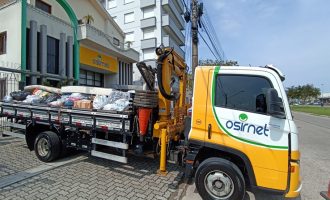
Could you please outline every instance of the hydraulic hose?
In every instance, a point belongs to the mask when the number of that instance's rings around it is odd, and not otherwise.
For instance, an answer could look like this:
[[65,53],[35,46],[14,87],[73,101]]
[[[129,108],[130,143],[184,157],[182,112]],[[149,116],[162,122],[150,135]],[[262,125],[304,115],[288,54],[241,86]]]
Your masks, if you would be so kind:
[[162,68],[164,59],[170,54],[172,53],[173,49],[171,51],[163,53],[164,54],[160,55],[157,61],[157,76],[159,87],[160,93],[161,91],[162,96],[168,100],[173,101],[177,100],[179,98],[174,95],[170,94],[168,94],[165,90],[163,85],[162,72]]

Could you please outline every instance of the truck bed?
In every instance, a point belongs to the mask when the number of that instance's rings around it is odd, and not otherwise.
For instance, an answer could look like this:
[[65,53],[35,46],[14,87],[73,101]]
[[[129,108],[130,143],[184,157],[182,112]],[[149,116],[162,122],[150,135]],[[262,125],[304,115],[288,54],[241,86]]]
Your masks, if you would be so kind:
[[62,125],[74,127],[80,127],[88,129],[99,129],[119,132],[126,133],[130,132],[131,128],[131,123],[133,116],[133,112],[132,110],[121,112],[112,112],[96,110],[88,110],[78,109],[62,108],[50,107],[46,105],[34,105],[26,104],[19,102],[8,103],[0,102],[0,117],[6,117],[9,119],[14,119],[19,120],[22,124],[35,123],[45,124]]

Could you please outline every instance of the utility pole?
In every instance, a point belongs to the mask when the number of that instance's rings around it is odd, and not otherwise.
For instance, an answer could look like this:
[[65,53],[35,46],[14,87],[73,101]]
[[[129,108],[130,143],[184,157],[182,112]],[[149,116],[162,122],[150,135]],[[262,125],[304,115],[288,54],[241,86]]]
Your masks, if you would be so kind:
[[185,17],[187,24],[190,20],[191,21],[191,25],[192,49],[192,79],[194,79],[195,69],[198,65],[198,27],[201,27],[200,19],[203,13],[203,3],[198,3],[198,0],[191,0],[191,16],[190,13],[188,11],[185,13]]
[[191,20],[191,30],[192,36],[192,79],[194,80],[195,69],[198,65],[198,26],[197,22],[198,18],[198,0],[192,0],[191,11],[192,9]]

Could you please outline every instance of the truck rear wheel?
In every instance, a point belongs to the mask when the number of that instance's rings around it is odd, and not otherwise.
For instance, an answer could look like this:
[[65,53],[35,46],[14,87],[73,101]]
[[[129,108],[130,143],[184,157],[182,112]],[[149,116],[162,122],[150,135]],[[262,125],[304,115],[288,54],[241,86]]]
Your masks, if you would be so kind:
[[41,133],[37,136],[35,141],[34,146],[35,153],[39,160],[43,161],[44,162],[50,162],[58,158],[60,154],[61,150],[61,144],[60,139],[57,135],[56,133],[50,131],[46,131]]
[[244,178],[241,172],[237,166],[233,163],[227,160],[219,158],[209,158],[202,162],[196,171],[195,180],[196,187],[201,197],[205,200],[211,200],[215,199],[220,200],[240,200],[244,199],[245,193],[245,183]]

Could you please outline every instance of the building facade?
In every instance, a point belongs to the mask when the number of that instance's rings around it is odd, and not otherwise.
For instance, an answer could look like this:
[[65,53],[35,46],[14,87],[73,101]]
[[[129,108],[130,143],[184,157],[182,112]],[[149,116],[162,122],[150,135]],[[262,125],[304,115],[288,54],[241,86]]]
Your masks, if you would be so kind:
[[[184,6],[181,0],[99,0],[108,11],[113,18],[125,32],[125,43],[129,45],[140,53],[140,60],[147,61],[147,64],[156,67],[155,57],[156,59],[155,48],[162,44],[165,47],[173,47],[178,54],[184,58],[184,51],[182,50],[185,40],[184,32],[185,22],[183,18]],[[139,84],[141,76],[136,67],[134,70],[134,82]]]
[[[22,20],[26,20],[26,69],[33,74],[26,75],[26,84],[48,84],[54,86],[62,84],[64,79],[71,80],[75,77],[74,66],[74,32],[72,21],[61,5],[56,0],[27,0],[26,13],[26,19],[22,15],[22,0],[0,0],[0,67],[15,68],[20,68],[22,65],[21,54],[22,42],[21,36],[22,30]],[[133,64],[139,60],[139,53],[133,49],[124,45],[125,34],[100,3],[98,0],[69,0],[65,1],[70,5],[78,20],[77,37],[79,44],[79,71],[78,81],[80,85],[103,87],[110,87],[113,85],[127,85],[132,84],[133,76]],[[42,75],[47,74],[53,76],[38,76],[38,73]]]

